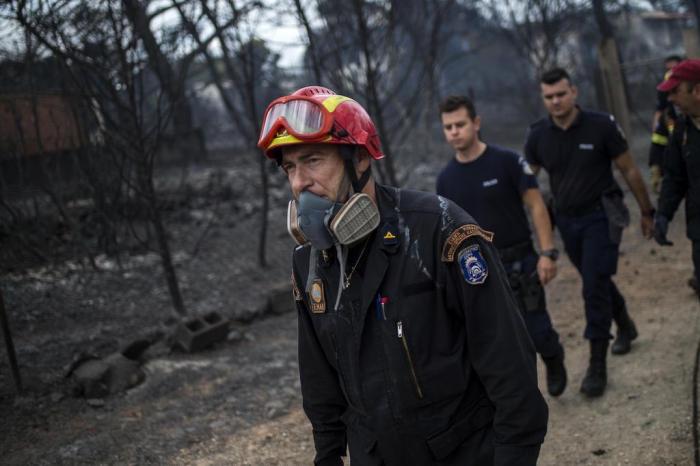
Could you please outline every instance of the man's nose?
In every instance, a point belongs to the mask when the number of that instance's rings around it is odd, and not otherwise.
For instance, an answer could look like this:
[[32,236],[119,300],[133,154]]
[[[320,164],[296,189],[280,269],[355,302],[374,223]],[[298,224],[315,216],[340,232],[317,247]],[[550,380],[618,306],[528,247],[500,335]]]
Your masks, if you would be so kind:
[[297,168],[294,172],[291,177],[290,184],[293,192],[297,195],[310,186],[311,180],[305,170],[301,168]]

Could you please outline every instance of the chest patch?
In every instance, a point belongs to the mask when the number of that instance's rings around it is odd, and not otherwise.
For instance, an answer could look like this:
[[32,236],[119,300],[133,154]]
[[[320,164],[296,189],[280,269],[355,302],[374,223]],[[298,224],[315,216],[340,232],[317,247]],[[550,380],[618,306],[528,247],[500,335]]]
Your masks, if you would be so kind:
[[588,143],[580,143],[579,145],[579,149],[584,150],[593,150],[594,148],[594,144]]
[[498,185],[498,179],[494,178],[494,179],[487,180],[482,182],[482,186],[484,187],[488,187],[495,186],[497,183]]
[[326,303],[323,283],[321,279],[315,279],[312,284],[309,293],[311,308],[312,313],[326,313]]
[[466,248],[459,253],[458,260],[461,271],[466,282],[473,285],[483,284],[488,276],[488,267],[485,260],[483,258],[479,246],[475,244]]

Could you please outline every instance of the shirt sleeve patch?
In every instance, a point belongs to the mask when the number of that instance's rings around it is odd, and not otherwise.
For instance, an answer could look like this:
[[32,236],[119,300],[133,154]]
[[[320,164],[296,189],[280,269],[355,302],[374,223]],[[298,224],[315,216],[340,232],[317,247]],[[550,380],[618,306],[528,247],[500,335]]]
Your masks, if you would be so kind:
[[475,236],[479,236],[492,243],[494,234],[481,228],[477,225],[473,224],[467,224],[461,226],[452,232],[445,243],[443,247],[441,260],[444,262],[453,262],[455,253],[460,245],[467,239]]
[[535,176],[534,172],[529,164],[524,157],[520,156],[518,160],[518,161],[522,168],[522,170],[524,174],[530,176]]
[[475,244],[463,249],[458,256],[458,262],[463,276],[466,282],[472,285],[476,285],[483,284],[488,276],[488,266],[482,255],[478,244]]

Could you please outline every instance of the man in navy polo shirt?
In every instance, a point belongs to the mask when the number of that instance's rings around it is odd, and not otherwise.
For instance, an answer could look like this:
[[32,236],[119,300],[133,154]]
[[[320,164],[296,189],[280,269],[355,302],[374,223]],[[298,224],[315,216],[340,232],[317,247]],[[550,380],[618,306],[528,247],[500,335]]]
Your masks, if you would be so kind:
[[[525,159],[512,151],[482,142],[479,137],[480,119],[471,100],[464,96],[450,96],[440,104],[441,119],[446,140],[455,150],[455,156],[440,173],[437,180],[437,193],[453,201],[473,216],[482,227],[494,233],[494,242],[503,263],[532,340],[546,367],[548,392],[553,396],[559,396],[565,389],[567,378],[564,363],[564,351],[547,312],[543,285],[555,277],[558,252],[554,247],[550,219],[533,173]],[[540,248],[539,257],[533,248],[530,228],[523,204],[527,206],[531,213]]]
[[629,214],[623,202],[623,193],[613,176],[612,167],[613,162],[626,181],[635,197],[641,211],[641,231],[648,238],[652,236],[654,211],[642,178],[629,151],[625,136],[612,115],[584,110],[576,105],[577,91],[566,71],[559,67],[543,73],[540,82],[542,98],[549,115],[531,125],[525,146],[526,158],[535,172],[542,166],[547,171],[555,204],[555,222],[560,231],[567,254],[582,276],[586,321],[584,337],[590,341],[590,353],[589,366],[581,386],[581,392],[590,397],[602,396],[607,383],[606,358],[612,320],[617,324],[617,337],[612,347],[612,354],[624,354],[630,351],[632,340],[637,337],[637,330],[627,311],[624,299],[612,280],[612,276],[616,273],[622,230],[629,222]]

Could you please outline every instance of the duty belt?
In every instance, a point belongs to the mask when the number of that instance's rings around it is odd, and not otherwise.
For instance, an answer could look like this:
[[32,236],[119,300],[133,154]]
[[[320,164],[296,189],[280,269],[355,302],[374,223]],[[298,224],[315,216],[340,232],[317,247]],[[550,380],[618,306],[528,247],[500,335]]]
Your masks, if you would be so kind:
[[555,214],[569,217],[581,217],[604,209],[600,201],[596,201],[595,203],[587,205],[578,206],[563,210],[557,210]]
[[499,255],[503,263],[508,263],[520,260],[528,255],[536,253],[531,241],[527,241],[505,248],[498,249]]

